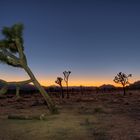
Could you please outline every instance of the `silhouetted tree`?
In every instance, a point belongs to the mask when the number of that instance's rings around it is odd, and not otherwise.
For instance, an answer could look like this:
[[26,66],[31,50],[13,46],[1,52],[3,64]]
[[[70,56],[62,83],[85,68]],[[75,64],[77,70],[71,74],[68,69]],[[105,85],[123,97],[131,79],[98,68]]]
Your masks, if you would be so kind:
[[69,76],[71,72],[72,71],[65,71],[63,72],[64,78],[64,80],[66,84],[67,92],[67,98],[69,98],[68,85]]
[[[19,93],[19,89],[20,85],[32,82],[37,88],[40,92],[41,94],[44,98],[50,111],[52,112],[56,111],[56,109],[55,104],[54,104],[49,96],[44,89],[37,80],[32,72],[28,66],[26,57],[24,53],[23,38],[22,33],[23,35],[23,24],[15,24],[11,27],[4,27],[2,31],[3,36],[4,34],[4,39],[0,40],[0,61],[11,66],[22,68],[26,71],[30,78],[29,80],[20,82],[13,82],[13,84],[15,84],[17,88],[17,96]],[[3,93],[7,91],[7,85],[11,84],[10,83],[3,80],[0,80],[5,84],[4,89],[3,87],[1,91],[3,92]]]
[[117,75],[116,77],[115,75],[114,82],[120,84],[121,84],[123,88],[124,94],[125,96],[126,92],[125,89],[126,85],[130,84],[129,81],[129,77],[132,77],[132,74],[128,74],[128,75],[121,72],[120,71]]
[[61,97],[64,98],[63,88],[62,83],[63,79],[61,77],[57,77],[57,80],[54,82],[56,83],[60,86],[61,90]]

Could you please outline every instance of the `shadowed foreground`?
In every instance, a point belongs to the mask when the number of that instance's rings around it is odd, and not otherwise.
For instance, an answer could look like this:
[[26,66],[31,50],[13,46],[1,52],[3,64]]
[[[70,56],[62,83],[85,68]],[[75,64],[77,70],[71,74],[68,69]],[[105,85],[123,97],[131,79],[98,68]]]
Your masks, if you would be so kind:
[[[21,100],[16,101],[14,97],[8,97],[0,99],[0,140],[61,140],[140,140],[140,98],[139,100],[140,95],[139,92],[124,97],[119,94],[104,94],[96,95],[98,94],[91,95],[87,95],[84,97],[74,97],[66,101],[58,101],[58,99],[54,99],[57,103],[60,113],[55,115],[49,115],[46,110],[47,110],[46,106],[44,105],[43,100],[36,95],[37,94],[31,96],[29,95],[24,96]],[[29,115],[38,115],[42,114],[46,115],[44,120],[29,120],[7,119],[8,114]]]

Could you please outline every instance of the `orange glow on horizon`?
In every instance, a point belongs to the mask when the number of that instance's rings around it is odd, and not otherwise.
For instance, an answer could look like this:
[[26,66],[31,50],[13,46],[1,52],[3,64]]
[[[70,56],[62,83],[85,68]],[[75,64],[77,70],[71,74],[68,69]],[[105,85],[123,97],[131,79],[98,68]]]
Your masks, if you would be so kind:
[[[117,87],[121,87],[121,84],[117,84],[112,81],[108,81],[104,82],[100,81],[92,82],[94,81],[86,81],[88,80],[81,82],[83,81],[77,80],[73,81],[69,81],[69,86],[97,86],[97,87],[101,86],[105,84],[107,85],[108,84],[113,85]],[[41,85],[46,86],[52,86],[54,85],[59,86],[54,82],[52,81],[48,82],[44,81],[46,80],[40,80]],[[63,81],[62,85],[63,83],[63,86],[65,86],[65,82]]]
[[[110,78],[106,79],[104,77],[102,81],[102,78],[94,79],[91,77],[83,78],[83,79],[80,77],[70,77],[69,82],[69,86],[82,86],[80,85],[85,86],[100,86],[104,84],[109,84],[119,87],[122,85],[118,84],[117,84],[112,81],[114,80]],[[56,78],[53,76],[38,76],[36,77],[41,84],[41,85],[46,86],[58,85],[55,82]],[[22,77],[18,76],[6,76],[2,75],[1,78],[2,79],[8,81],[20,81],[29,79],[29,77],[27,76]],[[130,83],[132,83],[136,81],[137,81],[139,80],[135,78],[131,78],[130,81]],[[63,86],[65,86],[65,82],[63,80]]]

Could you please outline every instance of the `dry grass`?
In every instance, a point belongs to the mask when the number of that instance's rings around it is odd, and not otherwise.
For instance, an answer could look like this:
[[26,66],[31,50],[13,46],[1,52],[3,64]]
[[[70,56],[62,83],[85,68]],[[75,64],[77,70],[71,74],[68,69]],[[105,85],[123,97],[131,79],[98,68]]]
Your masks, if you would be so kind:
[[2,106],[0,106],[0,111],[1,109],[0,116],[0,140],[140,140],[140,105],[139,94],[124,97],[117,95],[111,95],[105,94],[107,95],[97,95],[89,98],[83,97],[85,98],[77,101],[77,99],[65,102],[58,103],[58,106],[60,113],[55,115],[47,115],[47,119],[43,120],[20,120],[16,119],[12,120],[8,120],[7,117],[9,114],[30,115],[38,115],[47,113],[46,106],[40,103],[41,104],[33,107],[31,103],[27,104],[27,100],[19,102],[12,102],[12,100],[8,99],[9,103],[6,105],[5,99],[0,99]]

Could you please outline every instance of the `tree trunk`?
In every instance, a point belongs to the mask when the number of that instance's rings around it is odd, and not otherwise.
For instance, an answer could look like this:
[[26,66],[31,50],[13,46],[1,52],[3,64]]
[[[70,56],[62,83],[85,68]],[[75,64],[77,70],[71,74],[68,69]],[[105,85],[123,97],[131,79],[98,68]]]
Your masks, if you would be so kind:
[[24,69],[28,74],[36,88],[40,91],[41,94],[44,98],[51,113],[56,113],[57,111],[57,107],[56,109],[55,105],[51,99],[48,94],[45,90],[40,84],[37,80],[34,75],[30,69],[27,65],[24,65],[23,67]]
[[124,97],[126,95],[126,91],[125,86],[123,86],[123,90],[124,94],[123,93]]
[[62,99],[65,98],[62,85],[60,85],[61,91],[61,95]]
[[69,95],[68,86],[68,82],[66,83],[67,93],[67,98],[71,97]]
[[19,98],[20,98],[20,93],[19,95],[20,87],[18,85],[16,88],[16,97]]

